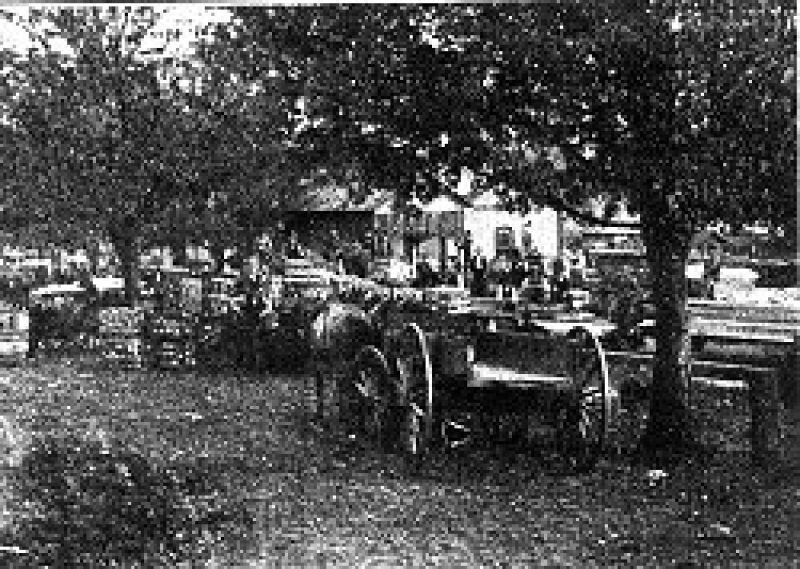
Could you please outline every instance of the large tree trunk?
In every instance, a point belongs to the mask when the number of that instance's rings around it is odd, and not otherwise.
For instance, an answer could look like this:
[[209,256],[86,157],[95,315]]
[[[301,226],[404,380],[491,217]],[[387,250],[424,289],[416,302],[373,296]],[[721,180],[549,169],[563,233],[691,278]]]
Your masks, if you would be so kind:
[[135,226],[131,221],[111,228],[111,240],[120,262],[125,286],[124,291],[125,303],[130,306],[134,306],[138,298],[139,280],[139,240]]
[[128,305],[134,306],[138,298],[139,280],[139,252],[135,238],[118,243],[118,249],[121,262],[124,281],[125,286],[124,290],[125,294],[125,300]]
[[100,265],[99,261],[100,259],[100,245],[93,239],[89,241],[86,247],[87,254],[89,262],[89,273],[93,276],[98,276]]
[[170,241],[170,250],[172,254],[173,265],[183,267],[187,266],[187,242],[185,238],[177,237]]
[[675,226],[670,232],[666,215],[657,221],[643,214],[644,229],[643,233],[652,283],[653,299],[656,312],[656,349],[650,393],[650,413],[648,425],[640,444],[640,451],[647,456],[683,454],[696,450],[697,441],[689,407],[691,346],[688,323],[688,289],[685,273],[688,260],[690,231],[682,231]]
[[226,250],[225,243],[215,242],[210,242],[209,247],[211,256],[214,262],[214,273],[221,274],[225,271]]

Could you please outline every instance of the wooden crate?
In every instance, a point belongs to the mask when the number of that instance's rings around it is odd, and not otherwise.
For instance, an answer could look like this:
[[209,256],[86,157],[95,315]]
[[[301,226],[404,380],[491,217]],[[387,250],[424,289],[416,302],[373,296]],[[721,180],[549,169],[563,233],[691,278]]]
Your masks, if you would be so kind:
[[104,362],[113,366],[118,367],[134,369],[139,369],[143,367],[145,350],[141,336],[110,335],[106,334],[98,337],[97,347]]
[[176,312],[172,313],[153,314],[147,326],[147,335],[148,347],[154,367],[158,369],[178,369],[195,367],[197,362],[198,324],[194,315],[186,312]]
[[146,312],[142,308],[118,307],[111,307],[98,310],[99,333],[110,335],[118,334],[123,335],[140,335]]
[[30,339],[29,335],[30,321],[28,310],[11,307],[0,310],[0,359],[5,360],[15,360],[25,357],[29,353],[30,347]]

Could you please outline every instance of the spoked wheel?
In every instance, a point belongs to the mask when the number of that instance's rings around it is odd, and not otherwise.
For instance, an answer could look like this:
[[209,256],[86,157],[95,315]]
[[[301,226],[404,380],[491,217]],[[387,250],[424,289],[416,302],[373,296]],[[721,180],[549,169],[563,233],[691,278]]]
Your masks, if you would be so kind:
[[566,446],[565,450],[572,466],[579,470],[587,470],[592,468],[600,457],[606,444],[609,420],[609,401],[610,395],[608,369],[604,352],[599,339],[586,328],[579,327],[571,330],[567,335],[572,381],[572,385],[561,413],[562,420],[560,427]]
[[386,434],[387,415],[394,399],[390,368],[384,355],[375,346],[366,346],[358,353],[351,373],[340,390],[340,420],[347,435],[351,437],[382,449],[386,444]]
[[400,426],[400,445],[402,450],[411,456],[420,457],[429,450],[433,437],[433,373],[429,347],[422,330],[415,322],[404,326],[397,338],[394,347],[398,372],[401,417]]

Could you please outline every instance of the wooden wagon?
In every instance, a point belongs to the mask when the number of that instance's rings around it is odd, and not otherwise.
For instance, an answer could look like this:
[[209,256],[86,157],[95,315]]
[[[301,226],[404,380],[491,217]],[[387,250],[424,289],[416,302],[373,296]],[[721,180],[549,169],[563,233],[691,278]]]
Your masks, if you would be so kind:
[[[480,434],[492,434],[492,416],[516,416],[525,420],[536,418],[536,423],[555,434],[562,454],[576,468],[585,469],[593,466],[603,451],[608,431],[610,404],[608,371],[603,347],[591,325],[555,321],[551,324],[510,314],[479,315],[469,310],[458,313],[417,307],[385,310],[379,327],[384,331],[380,340],[360,347],[349,375],[339,386],[340,421],[351,437],[360,437],[383,446],[398,449],[412,457],[421,457],[437,445],[454,446]],[[479,417],[477,423],[458,419]]]

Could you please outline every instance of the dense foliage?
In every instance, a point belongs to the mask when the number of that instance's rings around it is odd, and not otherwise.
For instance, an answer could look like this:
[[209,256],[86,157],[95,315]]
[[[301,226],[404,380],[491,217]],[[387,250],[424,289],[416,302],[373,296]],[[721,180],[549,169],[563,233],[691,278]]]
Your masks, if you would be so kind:
[[146,458],[134,453],[104,446],[101,442],[70,437],[41,439],[35,442],[16,473],[15,496],[15,538],[29,553],[28,561],[38,566],[114,566],[138,563],[147,566],[170,566],[182,556],[182,543],[189,543],[191,526],[178,483],[169,473],[150,464]]
[[[651,424],[645,447],[683,447],[693,439],[687,418],[688,350],[685,270],[692,236],[717,220],[736,226],[757,221],[792,230],[796,219],[795,44],[795,7],[789,3],[687,2],[662,3],[554,4],[460,6],[342,6],[236,10],[237,33],[225,39],[237,47],[227,57],[248,82],[283,85],[300,110],[289,141],[298,163],[341,179],[356,177],[368,188],[391,188],[400,202],[450,193],[464,170],[472,174],[476,183],[499,194],[507,208],[526,210],[535,205],[548,205],[588,222],[607,222],[621,202],[639,215],[654,291],[658,338],[652,391]],[[585,210],[587,201],[600,198],[608,205],[600,220]]]
[[[11,228],[36,226],[53,242],[85,245],[85,236],[93,230],[111,239],[124,266],[131,272],[141,245],[158,244],[185,246],[186,242],[207,240],[218,248],[241,242],[246,250],[263,227],[262,217],[285,192],[271,191],[264,178],[281,171],[280,149],[272,142],[279,127],[269,93],[247,93],[246,99],[223,68],[203,68],[194,52],[175,41],[183,30],[170,28],[163,11],[148,7],[122,8],[15,10],[0,13],[28,34],[32,48],[21,53],[4,44],[2,56],[5,66],[0,87],[3,109],[2,150],[8,169],[2,181],[3,218]],[[135,278],[128,274],[129,297],[133,297]],[[205,34],[201,29],[191,44],[195,46]]]
[[[22,56],[4,55],[2,150],[15,175],[4,178],[3,215],[10,221],[55,220],[64,228],[98,225],[111,234],[130,267],[140,238],[166,226],[199,236],[215,228],[217,244],[250,241],[281,208],[303,205],[302,192],[311,187],[342,183],[358,195],[381,189],[394,191],[399,205],[450,193],[466,171],[481,188],[493,189],[507,208],[526,210],[535,205],[552,206],[584,221],[606,223],[621,202],[639,215],[654,291],[658,337],[652,394],[651,446],[681,445],[691,438],[687,422],[688,351],[685,268],[692,236],[717,220],[733,225],[758,222],[792,233],[796,220],[796,7],[787,1],[553,3],[521,5],[360,5],[232,9],[230,18],[197,39],[195,57],[174,57],[160,44],[150,53],[141,46],[159,16],[151,9],[30,10],[21,23],[45,46]],[[607,205],[600,218],[584,209],[588,201],[599,198]],[[70,56],[52,48],[51,37],[62,37],[71,48]]]

